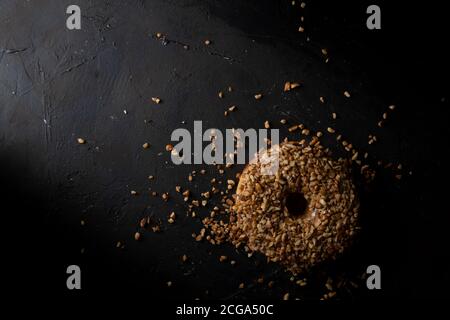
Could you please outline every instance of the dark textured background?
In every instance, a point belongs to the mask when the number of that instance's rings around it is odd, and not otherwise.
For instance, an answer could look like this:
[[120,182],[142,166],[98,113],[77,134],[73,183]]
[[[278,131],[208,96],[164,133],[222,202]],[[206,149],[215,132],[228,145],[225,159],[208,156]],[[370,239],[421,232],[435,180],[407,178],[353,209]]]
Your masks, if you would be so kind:
[[[448,135],[447,31],[444,10],[429,2],[420,7],[406,3],[390,4],[378,2],[382,9],[382,30],[368,31],[365,26],[367,0],[355,5],[311,0],[304,9],[306,36],[297,32],[301,10],[286,1],[136,1],[76,1],[82,10],[82,31],[70,31],[65,28],[66,7],[74,2],[53,0],[27,1],[0,0],[0,173],[2,226],[8,258],[4,260],[15,291],[54,295],[67,294],[65,268],[71,264],[81,265],[83,290],[77,294],[112,293],[121,296],[139,292],[150,297],[193,298],[280,298],[286,292],[303,299],[318,299],[325,291],[323,285],[329,275],[356,280],[370,263],[381,265],[383,290],[373,293],[363,288],[340,292],[342,298],[429,297],[448,296],[447,199],[445,153]],[[363,234],[353,250],[336,264],[315,269],[306,288],[299,289],[280,268],[257,256],[250,259],[226,245],[218,247],[193,241],[190,233],[200,230],[200,222],[184,216],[184,203],[173,187],[178,184],[199,193],[207,190],[210,178],[219,176],[216,169],[208,166],[173,166],[164,148],[176,127],[192,127],[193,120],[203,120],[204,128],[261,128],[266,119],[277,125],[281,117],[323,132],[327,126],[333,126],[359,149],[370,152],[371,161],[402,163],[406,173],[401,181],[396,181],[390,170],[380,170],[375,184],[360,190],[363,203]],[[175,225],[164,224],[162,233],[144,232],[142,242],[132,240],[140,218],[149,215],[165,220],[173,209],[179,214]],[[302,89],[288,94],[281,93],[285,80],[298,80],[305,84]],[[375,125],[390,103],[398,107],[381,130]],[[148,188],[173,195],[168,204],[148,196]],[[209,173],[187,182],[189,171],[205,168]],[[277,283],[272,289],[254,282],[260,275]],[[222,253],[238,261],[236,267],[217,262]],[[332,138],[323,141],[338,155],[343,153]],[[375,146],[367,146],[367,135],[374,132],[380,140]],[[231,85],[235,89],[220,101],[216,93]],[[239,110],[225,118],[222,111],[234,103]],[[325,47],[330,52],[330,63],[325,64],[321,51]],[[160,96],[164,102],[158,106],[149,102],[151,96]],[[152,37],[157,31],[167,35],[167,43]],[[253,93],[264,92],[262,101],[254,101]],[[188,254],[190,262],[182,265],[180,255]],[[299,134],[289,134],[282,128],[283,137],[299,138]],[[75,138],[84,137],[88,144],[79,146]],[[119,240],[127,246],[122,251],[114,246]],[[343,98],[343,90],[351,91],[352,99]],[[130,189],[140,191],[139,197],[130,197]],[[240,282],[248,284],[246,290],[236,290]],[[141,150],[144,142],[152,144],[150,150]],[[329,117],[334,110],[339,116],[335,122]],[[325,96],[327,104],[319,104],[319,96]],[[230,176],[243,168],[237,167],[226,174]],[[208,48],[203,43],[206,38],[213,42]],[[157,178],[151,183],[146,177],[151,174]],[[175,284],[166,288],[167,280]]]

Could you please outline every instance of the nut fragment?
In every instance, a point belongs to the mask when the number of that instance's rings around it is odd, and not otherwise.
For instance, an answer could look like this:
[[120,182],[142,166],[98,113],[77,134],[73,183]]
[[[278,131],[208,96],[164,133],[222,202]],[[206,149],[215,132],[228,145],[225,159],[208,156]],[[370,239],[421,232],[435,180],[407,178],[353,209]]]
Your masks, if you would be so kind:
[[255,94],[254,97],[257,101],[258,100],[262,98],[262,94]]
[[168,223],[173,224],[175,222],[176,216],[175,212],[171,212],[171,214],[170,214],[168,219]]
[[78,138],[77,140],[78,144],[84,144],[87,142],[82,138]]
[[161,101],[162,100],[158,97],[152,97],[151,99],[154,103],[159,104]]
[[148,149],[150,147],[149,143],[146,142],[147,143],[145,143],[141,146],[145,149]]
[[139,241],[141,237],[141,234],[138,232],[137,231],[134,235],[134,239],[137,241]]
[[171,152],[173,149],[174,148],[172,144],[167,144],[165,147],[166,151]]
[[289,91],[296,88],[300,86],[300,84],[296,82],[292,82],[289,81],[285,82],[283,90],[285,92]]
[[237,106],[233,105],[229,107],[228,110],[230,112],[231,112],[235,111],[236,107]]
[[352,97],[351,96],[349,92],[348,91],[344,91],[344,96],[348,98]]

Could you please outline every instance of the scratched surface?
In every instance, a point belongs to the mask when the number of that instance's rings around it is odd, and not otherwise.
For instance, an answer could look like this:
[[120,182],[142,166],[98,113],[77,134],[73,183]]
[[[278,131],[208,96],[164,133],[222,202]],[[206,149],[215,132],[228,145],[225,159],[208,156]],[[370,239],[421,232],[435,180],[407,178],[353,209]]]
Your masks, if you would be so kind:
[[[363,285],[359,278],[368,264],[380,264],[386,271],[383,295],[356,288],[342,292],[344,297],[393,296],[406,294],[421,295],[439,279],[419,280],[416,289],[410,289],[406,270],[414,260],[416,268],[429,272],[447,270],[440,262],[444,255],[435,243],[443,243],[443,237],[429,213],[441,211],[431,202],[440,192],[422,187],[443,165],[439,157],[425,160],[447,132],[444,122],[444,92],[438,78],[441,68],[427,68],[422,60],[415,62],[416,72],[432,77],[422,90],[416,82],[408,60],[389,46],[397,44],[397,33],[372,36],[356,16],[362,6],[349,10],[330,6],[325,9],[322,1],[307,7],[305,16],[312,35],[310,40],[296,32],[300,12],[286,1],[102,1],[77,0],[82,12],[82,30],[70,31],[65,28],[65,9],[72,1],[42,0],[38,2],[0,0],[0,154],[3,213],[13,220],[3,228],[16,230],[13,269],[24,273],[30,264],[37,263],[42,276],[35,280],[51,293],[65,291],[65,267],[70,264],[79,264],[83,271],[83,288],[89,292],[118,292],[133,289],[155,297],[188,298],[279,298],[289,291],[292,297],[315,300],[325,292],[323,284],[329,276],[346,278]],[[359,148],[369,152],[371,161],[400,163],[414,175],[398,182],[386,171],[381,171],[375,184],[368,191],[362,187],[364,233],[352,252],[332,266],[323,266],[309,275],[310,283],[304,288],[297,287],[282,269],[257,255],[251,258],[227,245],[219,246],[195,242],[190,235],[201,230],[201,221],[185,216],[186,206],[175,192],[176,185],[188,188],[198,195],[208,189],[210,179],[220,177],[216,168],[208,166],[173,165],[165,149],[173,130],[182,127],[192,130],[193,120],[202,120],[204,128],[262,128],[266,119],[281,129],[282,137],[300,138],[277,124],[283,117],[290,123],[303,123],[314,131],[333,126]],[[140,242],[132,240],[140,219],[147,216],[165,221],[172,210],[179,215],[174,225],[163,224],[161,233],[144,232]],[[399,110],[381,131],[376,125],[388,104],[396,104]],[[305,86],[291,94],[281,93],[286,80],[301,81]],[[149,190],[168,193],[172,196],[168,203],[148,195]],[[344,154],[333,138],[327,137],[323,142],[338,155]],[[191,170],[207,169],[206,176],[197,175],[191,183],[187,178]],[[217,261],[222,253],[237,261],[236,267]],[[380,143],[367,147],[367,135],[375,132]],[[225,118],[223,113],[229,105],[237,105],[237,111]],[[328,47],[331,59],[327,65],[320,50]],[[157,106],[149,101],[152,96],[160,96],[163,102]],[[235,166],[224,175],[231,177],[243,167]],[[426,240],[418,240],[415,235],[425,228]],[[199,214],[204,217],[214,205],[213,201]],[[253,95],[258,92],[265,94],[261,101],[255,101]],[[75,143],[78,136],[87,140],[86,146]],[[342,96],[345,89],[352,93],[351,100]],[[223,100],[216,97],[219,90],[226,92]],[[189,255],[188,263],[181,263],[180,256]],[[118,240],[125,244],[125,249],[115,248]],[[164,40],[154,37],[158,31],[166,36]],[[140,196],[130,197],[130,190],[137,190]],[[150,143],[149,151],[141,149],[144,142]],[[237,289],[241,281],[247,285],[243,291]],[[258,284],[255,280],[262,276],[266,284]],[[331,120],[332,111],[338,114],[338,120]],[[275,286],[269,289],[266,283],[275,280]],[[424,256],[416,261],[416,249]],[[326,98],[326,104],[319,103],[320,95]],[[213,42],[208,46],[203,45],[206,38]],[[156,177],[151,183],[147,178],[150,174]]]

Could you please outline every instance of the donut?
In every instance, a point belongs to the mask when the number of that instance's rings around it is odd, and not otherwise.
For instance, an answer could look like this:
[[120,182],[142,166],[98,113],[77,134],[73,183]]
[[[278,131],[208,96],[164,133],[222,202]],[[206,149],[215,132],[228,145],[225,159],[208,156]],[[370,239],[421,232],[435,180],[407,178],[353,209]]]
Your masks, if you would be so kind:
[[249,251],[261,252],[271,261],[280,263],[294,274],[301,273],[323,262],[336,259],[350,246],[359,230],[359,202],[351,174],[349,162],[343,159],[334,160],[316,139],[309,142],[286,141],[269,149],[272,156],[275,151],[278,156],[279,166],[273,174],[264,174],[264,167],[268,164],[258,160],[270,157],[267,150],[260,151],[255,159],[259,159],[248,164],[240,176],[231,210],[228,229],[230,241],[237,246],[244,244]]

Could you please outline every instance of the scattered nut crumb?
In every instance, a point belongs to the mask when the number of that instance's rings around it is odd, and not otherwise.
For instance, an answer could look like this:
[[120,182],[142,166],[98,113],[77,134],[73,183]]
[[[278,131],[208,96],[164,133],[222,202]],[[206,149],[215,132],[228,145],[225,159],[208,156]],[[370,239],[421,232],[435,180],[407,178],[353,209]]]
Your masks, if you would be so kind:
[[289,91],[296,88],[300,86],[300,84],[296,82],[292,82],[292,83],[288,81],[286,82],[285,82],[283,90],[285,92]]
[[158,97],[152,97],[151,99],[154,103],[159,104],[161,101],[162,100]]
[[173,149],[174,148],[173,145],[169,144],[168,143],[165,147],[166,151],[171,152]]

